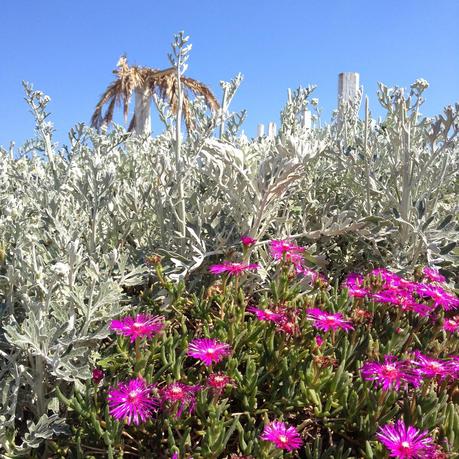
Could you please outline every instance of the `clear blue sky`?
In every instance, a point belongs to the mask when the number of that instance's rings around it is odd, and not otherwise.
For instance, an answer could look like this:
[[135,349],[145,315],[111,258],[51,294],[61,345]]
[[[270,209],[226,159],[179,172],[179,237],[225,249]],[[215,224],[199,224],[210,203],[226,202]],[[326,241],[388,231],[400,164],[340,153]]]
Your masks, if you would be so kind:
[[258,122],[277,121],[286,97],[287,88],[317,84],[316,93],[327,120],[336,104],[337,74],[343,71],[358,71],[375,114],[377,81],[391,85],[407,86],[420,76],[430,82],[423,113],[430,116],[440,112],[443,106],[459,101],[459,0],[335,0],[233,1],[207,0],[203,1],[105,0],[10,0],[1,3],[0,47],[2,64],[0,68],[0,145],[7,146],[12,139],[19,145],[32,134],[33,120],[23,99],[21,80],[28,80],[51,97],[50,108],[60,144],[67,141],[66,132],[77,122],[88,122],[96,101],[113,77],[112,71],[120,55],[126,52],[130,63],[161,68],[168,67],[167,55],[174,33],[183,30],[190,36],[193,45],[188,75],[206,83],[221,98],[219,83],[242,71],[245,79],[233,105],[234,109],[246,108],[249,112],[244,131],[250,136],[255,135]]

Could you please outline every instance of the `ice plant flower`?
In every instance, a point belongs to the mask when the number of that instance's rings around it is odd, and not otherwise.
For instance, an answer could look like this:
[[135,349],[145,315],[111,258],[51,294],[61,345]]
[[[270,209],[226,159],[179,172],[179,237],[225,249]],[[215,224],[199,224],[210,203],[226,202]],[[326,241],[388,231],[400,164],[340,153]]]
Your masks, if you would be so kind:
[[446,311],[455,309],[459,307],[459,298],[452,294],[446,291],[441,287],[437,285],[417,284],[416,289],[416,293],[422,297],[432,298],[435,307],[440,307]]
[[209,272],[216,275],[226,273],[232,276],[237,276],[246,271],[251,270],[255,270],[259,269],[259,264],[252,264],[229,262],[224,262],[221,264],[216,264],[209,267]]
[[365,380],[374,381],[381,386],[383,390],[395,389],[397,390],[403,385],[411,384],[415,387],[419,386],[421,381],[421,377],[418,371],[413,368],[410,361],[398,360],[395,356],[389,355],[384,356],[384,363],[374,362],[365,362],[361,369],[361,374]]
[[428,431],[421,431],[412,426],[407,426],[401,419],[394,424],[388,424],[380,428],[376,435],[378,439],[390,452],[389,456],[402,459],[426,459],[432,456],[435,450],[432,437],[428,436]]
[[232,384],[233,382],[232,378],[231,378],[223,373],[219,372],[220,373],[213,373],[209,375],[207,379],[207,383],[208,387],[209,387],[218,394],[220,394],[226,387],[227,386]]
[[187,385],[180,382],[174,382],[161,389],[160,393],[161,399],[163,403],[169,402],[169,403],[178,405],[177,418],[180,417],[184,409],[187,408],[191,414],[196,406],[196,394],[202,387],[198,385]]
[[207,366],[211,365],[214,362],[218,362],[230,354],[231,348],[228,344],[220,342],[214,339],[204,338],[200,339],[196,339],[191,341],[189,345],[188,354],[190,356],[200,360]]
[[290,451],[300,448],[302,444],[301,436],[295,428],[283,422],[277,421],[273,421],[265,426],[262,434],[260,438],[266,441],[272,442],[277,448]]
[[443,329],[451,333],[459,332],[459,315],[448,319],[445,319],[443,323]]
[[286,315],[282,312],[276,312],[269,309],[261,309],[254,307],[248,307],[247,311],[252,313],[256,316],[258,320],[265,321],[269,321],[278,324],[286,320],[287,319]]
[[324,340],[320,335],[316,335],[315,338],[315,342],[317,347],[321,347],[324,342]]
[[93,382],[97,385],[101,382],[105,375],[102,369],[96,368],[95,367],[92,371],[92,378]]
[[115,419],[120,420],[124,419],[128,425],[132,423],[138,425],[151,417],[153,411],[157,409],[159,405],[158,400],[152,396],[151,391],[153,386],[147,384],[142,378],[139,377],[128,382],[120,383],[116,388],[111,388],[108,392],[108,400],[109,412]]
[[418,368],[422,376],[429,378],[434,378],[438,377],[442,379],[448,376],[450,373],[448,364],[444,361],[426,356],[419,352],[415,352],[415,359],[412,360],[413,365]]
[[442,283],[446,282],[446,278],[441,274],[439,272],[437,269],[425,266],[423,269],[423,273],[425,278],[433,282],[438,282]]
[[252,238],[248,236],[244,236],[240,238],[242,244],[246,247],[250,247],[256,243],[256,239]]
[[306,310],[307,316],[308,319],[313,321],[313,326],[325,332],[331,330],[335,331],[339,329],[342,329],[346,331],[355,329],[354,328],[349,320],[345,319],[343,315],[339,313],[334,314],[328,313],[317,308],[311,308]]
[[130,341],[133,342],[137,339],[144,338],[150,338],[160,332],[164,327],[164,317],[160,316],[154,316],[143,314],[138,314],[134,317],[126,317],[120,320],[112,320],[110,328],[120,334],[130,338]]

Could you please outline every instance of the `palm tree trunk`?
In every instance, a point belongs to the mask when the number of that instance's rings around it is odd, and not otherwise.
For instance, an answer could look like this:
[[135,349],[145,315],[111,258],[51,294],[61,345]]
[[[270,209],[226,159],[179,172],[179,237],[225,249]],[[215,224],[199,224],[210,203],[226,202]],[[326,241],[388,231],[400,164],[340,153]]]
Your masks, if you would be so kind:
[[139,88],[135,90],[135,121],[134,132],[138,135],[150,135],[152,131],[151,126],[151,112],[150,103],[151,95],[148,89]]

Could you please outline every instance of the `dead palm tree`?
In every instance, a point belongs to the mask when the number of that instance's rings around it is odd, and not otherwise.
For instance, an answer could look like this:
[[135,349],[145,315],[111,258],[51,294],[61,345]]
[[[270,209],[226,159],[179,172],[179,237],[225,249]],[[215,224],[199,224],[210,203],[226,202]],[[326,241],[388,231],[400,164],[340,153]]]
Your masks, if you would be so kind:
[[[125,121],[127,121],[128,111],[130,101],[133,91],[135,95],[135,105],[134,114],[129,124],[128,130],[141,134],[151,134],[151,126],[150,105],[154,94],[165,100],[170,106],[173,113],[177,114],[178,104],[177,72],[174,67],[162,70],[147,67],[129,66],[126,57],[122,55],[117,64],[117,69],[112,72],[117,75],[117,79],[109,85],[97,104],[91,119],[91,125],[99,130],[102,125],[112,123],[115,107],[122,104]],[[206,104],[213,111],[218,110],[219,105],[214,95],[204,84],[196,80],[181,76],[183,95],[182,111],[187,129],[191,129],[193,125],[191,114],[189,93],[198,96],[203,96]],[[108,104],[105,114],[103,114],[103,107]]]

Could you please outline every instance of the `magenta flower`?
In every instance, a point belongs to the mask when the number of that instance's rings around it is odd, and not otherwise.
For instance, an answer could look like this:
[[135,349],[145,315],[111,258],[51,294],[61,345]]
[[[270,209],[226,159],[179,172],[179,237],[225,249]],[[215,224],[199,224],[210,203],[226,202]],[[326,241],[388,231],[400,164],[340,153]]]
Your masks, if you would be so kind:
[[346,331],[355,329],[354,328],[349,320],[345,319],[343,315],[339,313],[334,314],[328,313],[317,308],[311,308],[306,310],[307,316],[308,319],[313,321],[313,325],[314,327],[326,332],[330,330],[337,331],[335,330],[342,329]]
[[259,265],[257,264],[236,263],[232,262],[224,262],[221,264],[216,264],[209,267],[209,272],[216,275],[224,273],[228,273],[228,275],[237,276],[246,271],[251,270],[255,270],[259,269]]
[[427,430],[422,432],[413,426],[406,426],[401,419],[394,424],[390,424],[380,427],[379,431],[376,435],[378,439],[390,452],[389,456],[402,459],[426,459],[432,456],[435,450],[432,438],[428,436]]
[[137,425],[149,419],[152,415],[152,411],[156,410],[159,405],[158,400],[152,396],[151,391],[153,386],[147,385],[143,379],[139,377],[126,383],[121,383],[115,388],[110,388],[108,392],[108,400],[109,412],[115,419],[119,420],[124,419],[128,425],[133,422]]
[[292,243],[285,240],[271,240],[270,243],[270,249],[272,257],[277,260],[281,260],[285,257],[286,261],[291,261],[295,265],[300,264],[304,257],[300,254],[304,251],[304,248]]
[[184,409],[187,408],[191,414],[196,406],[196,395],[198,391],[202,389],[202,387],[198,385],[187,385],[180,382],[174,382],[161,389],[160,393],[162,402],[165,403],[167,402],[173,405],[178,405],[177,418],[180,417]]
[[425,266],[423,269],[423,273],[425,278],[433,282],[438,282],[442,283],[446,282],[446,278],[441,274],[439,272],[437,269]]
[[398,390],[402,384],[403,385],[411,384],[415,387],[419,386],[421,382],[420,373],[413,368],[410,361],[405,361],[397,360],[396,356],[386,355],[384,358],[384,363],[374,362],[365,362],[361,369],[362,376],[366,380],[374,381],[381,386],[383,390],[395,389]]
[[246,247],[250,247],[256,243],[256,239],[252,238],[248,236],[244,236],[240,238],[242,244]]
[[102,369],[96,368],[92,370],[92,378],[93,382],[97,385],[101,382],[105,375]]
[[126,317],[121,320],[112,320],[110,328],[120,334],[130,338],[130,341],[133,342],[137,339],[143,338],[145,337],[150,338],[160,332],[164,327],[164,317],[160,316],[154,316],[142,314],[138,314],[134,317]]
[[454,379],[459,379],[459,356],[450,356],[450,361],[449,359],[447,363],[448,367],[450,376]]
[[440,286],[436,285],[417,284],[416,293],[422,297],[427,297],[432,299],[435,306],[440,307],[447,311],[455,309],[459,307],[459,298],[452,294],[446,291]]
[[274,443],[277,448],[290,451],[300,448],[303,442],[300,435],[296,429],[283,422],[277,421],[273,421],[265,426],[262,435],[259,437],[263,440]]
[[317,347],[321,347],[324,342],[324,340],[320,335],[316,335],[315,340],[315,342]]
[[459,332],[459,315],[448,319],[445,319],[443,323],[443,329],[451,333]]
[[233,384],[233,379],[223,373],[219,372],[220,373],[212,373],[208,376],[207,381],[208,386],[217,393],[219,394],[225,389],[227,385],[229,385]]
[[197,359],[201,360],[205,365],[209,366],[214,362],[218,362],[230,354],[231,348],[228,344],[220,342],[214,339],[205,338],[201,339],[196,339],[190,342],[189,346],[188,355]]
[[415,352],[415,358],[412,362],[419,370],[422,376],[429,378],[437,378],[435,377],[443,378],[447,377],[451,373],[447,362],[437,359],[429,357],[424,355],[419,352]]
[[265,321],[269,321],[273,322],[277,324],[282,322],[287,319],[285,313],[281,312],[276,312],[269,309],[261,309],[254,307],[248,307],[247,311],[252,313],[256,316],[258,320]]

